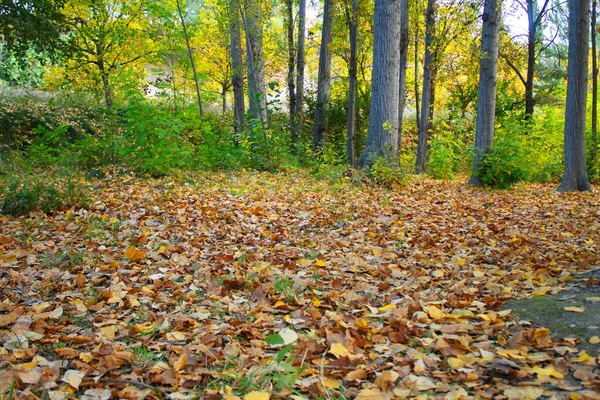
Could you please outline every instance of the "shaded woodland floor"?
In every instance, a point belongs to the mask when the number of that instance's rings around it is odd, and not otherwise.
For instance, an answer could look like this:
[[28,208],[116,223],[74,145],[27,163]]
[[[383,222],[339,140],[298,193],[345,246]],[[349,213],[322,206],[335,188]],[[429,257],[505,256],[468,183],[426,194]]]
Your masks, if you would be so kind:
[[0,392],[4,397],[65,399],[152,398],[318,398],[345,399],[426,398],[457,399],[470,397],[519,399],[566,398],[575,392],[582,399],[599,399],[600,373],[598,358],[576,348],[577,340],[552,337],[548,329],[513,319],[510,311],[500,311],[507,300],[559,293],[577,274],[598,265],[600,256],[600,196],[596,193],[558,194],[553,185],[525,185],[509,191],[489,191],[454,182],[419,180],[394,191],[353,185],[350,179],[335,182],[317,181],[302,173],[270,174],[244,172],[232,175],[206,174],[184,179],[144,180],[126,176],[88,182],[94,193],[88,208],[49,215],[33,214],[28,218],[0,217]]

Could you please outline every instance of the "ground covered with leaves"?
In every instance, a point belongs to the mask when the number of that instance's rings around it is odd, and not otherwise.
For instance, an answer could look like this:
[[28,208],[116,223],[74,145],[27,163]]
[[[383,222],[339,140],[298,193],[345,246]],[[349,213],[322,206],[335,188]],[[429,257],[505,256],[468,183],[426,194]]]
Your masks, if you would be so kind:
[[395,190],[357,186],[348,179],[336,182],[317,181],[301,173],[265,174],[249,173],[200,175],[185,179],[144,180],[122,175],[80,184],[89,186],[92,194],[88,207],[25,217],[0,216],[0,395],[6,398],[93,399],[183,398],[265,399],[272,398],[383,399],[390,398],[599,399],[600,379],[598,358],[577,348],[577,339],[552,339],[549,329],[514,319],[502,306],[506,300],[559,293],[577,273],[598,265],[600,254],[600,196],[590,193],[558,194],[554,186],[528,185],[509,191],[488,191],[457,182],[420,180]]

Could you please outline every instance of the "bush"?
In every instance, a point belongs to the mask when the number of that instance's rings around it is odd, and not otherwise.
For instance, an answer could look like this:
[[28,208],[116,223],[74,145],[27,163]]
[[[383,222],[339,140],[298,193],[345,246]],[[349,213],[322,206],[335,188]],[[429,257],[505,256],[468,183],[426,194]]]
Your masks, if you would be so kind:
[[429,158],[427,165],[427,173],[436,179],[453,179],[455,173],[459,171],[460,165],[462,159],[461,154],[461,144],[456,142],[451,135],[445,132],[440,134],[439,134],[431,140]]
[[410,174],[402,167],[398,161],[394,160],[389,160],[382,156],[376,159],[371,168],[370,175],[375,182],[380,185],[387,188],[392,188],[395,186],[408,184],[410,180]]
[[26,216],[35,211],[42,211],[47,214],[67,208],[74,207],[80,208],[86,206],[88,199],[87,192],[80,186],[71,181],[64,183],[52,184],[48,184],[40,182],[35,182],[24,177],[22,181],[17,179],[7,185],[4,191],[5,195],[0,204],[0,213],[17,217],[20,216]]

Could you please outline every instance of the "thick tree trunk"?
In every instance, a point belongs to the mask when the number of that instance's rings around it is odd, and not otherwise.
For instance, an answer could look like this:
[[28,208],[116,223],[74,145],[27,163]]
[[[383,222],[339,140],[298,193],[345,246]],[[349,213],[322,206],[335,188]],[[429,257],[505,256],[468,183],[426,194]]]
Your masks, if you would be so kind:
[[347,132],[347,153],[348,161],[351,166],[354,166],[355,162],[355,125],[356,103],[357,81],[357,38],[358,16],[358,0],[352,0],[352,11],[349,17],[350,60],[349,67],[349,82],[348,105]]
[[420,106],[419,99],[420,95],[419,86],[419,41],[418,27],[415,23],[414,47],[415,45],[414,58],[414,73],[415,77],[414,82],[415,106],[416,117],[416,121],[417,129],[420,125]]
[[296,100],[295,104],[296,110],[295,109],[296,121],[296,132],[301,133],[303,130],[303,114],[304,92],[304,79],[305,57],[305,40],[306,18],[306,0],[299,0],[298,23],[297,55],[296,74]]
[[328,123],[329,100],[331,80],[331,53],[330,46],[332,39],[332,17],[331,8],[332,0],[325,0],[324,5],[323,18],[322,37],[320,50],[318,80],[317,97],[313,138],[313,146],[316,150],[321,148],[325,145]]
[[376,0],[375,5],[373,61],[372,90],[370,109],[369,130],[365,149],[359,160],[359,166],[365,166],[373,163],[380,157],[386,157],[388,162],[397,163],[398,125],[399,70],[400,58],[400,0]]
[[298,139],[297,133],[296,116],[296,105],[295,82],[294,78],[295,66],[294,30],[293,13],[293,0],[286,0],[286,13],[287,35],[288,57],[287,86],[288,84],[289,115],[289,126],[292,142],[293,143],[297,143]]
[[587,173],[585,147],[586,110],[589,39],[589,0],[569,0],[569,42],[567,76],[567,92],[565,116],[564,141],[564,148],[565,170],[561,183],[558,188],[559,192],[578,191],[591,191]]
[[486,0],[484,7],[482,31],[482,42],[481,46],[479,84],[475,144],[475,154],[473,162],[473,166],[472,175],[469,184],[481,185],[481,181],[477,174],[481,162],[492,146],[494,134],[495,111],[496,99],[498,52],[499,48],[499,33],[501,10],[501,0]]
[[431,48],[433,37],[433,31],[435,27],[435,6],[436,0],[428,0],[426,14],[426,26],[425,53],[423,71],[423,80],[421,110],[421,114],[418,128],[419,134],[417,154],[415,170],[416,174],[421,174],[425,172],[427,159],[429,130],[430,126],[432,104],[433,70],[434,69],[432,57]]
[[598,144],[597,139],[597,111],[598,89],[598,61],[597,38],[597,26],[596,22],[597,12],[597,1],[593,0],[592,3],[591,28],[592,54],[592,113],[591,118],[592,128],[591,126],[592,140],[591,161],[594,168],[596,168],[597,162]]
[[181,7],[179,0],[176,0],[176,4],[186,44],[189,59],[193,74],[195,85],[199,114],[202,117],[203,113],[201,98],[199,84],[197,73],[193,56],[193,52],[191,47],[187,30]]
[[253,118],[264,125],[267,123],[267,108],[265,84],[264,71],[264,64],[262,44],[262,17],[261,4],[260,0],[246,0],[246,4],[244,20],[246,39],[248,82],[249,107]]
[[245,124],[244,84],[243,61],[243,55],[241,45],[241,41],[239,5],[238,0],[229,0],[230,40],[230,51],[232,66],[232,81],[234,100],[233,98],[234,118],[234,129],[236,133],[243,131]]
[[409,28],[409,4],[408,0],[401,0],[400,9],[401,7],[400,36],[400,58],[399,79],[398,126],[398,149],[401,148],[404,106],[405,102],[406,86],[407,54],[408,56]]

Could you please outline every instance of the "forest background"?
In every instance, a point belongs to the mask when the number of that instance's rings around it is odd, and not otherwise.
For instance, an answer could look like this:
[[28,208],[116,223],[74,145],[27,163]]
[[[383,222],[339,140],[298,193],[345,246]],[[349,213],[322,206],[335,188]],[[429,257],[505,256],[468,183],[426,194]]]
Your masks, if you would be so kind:
[[[2,34],[0,65],[1,102],[0,121],[2,160],[15,171],[58,166],[101,177],[111,167],[157,176],[184,170],[279,170],[304,166],[317,175],[338,179],[358,172],[348,172],[348,165],[356,165],[365,147],[369,126],[373,55],[374,1],[340,1],[312,2],[216,0],[196,1],[37,1],[3,3],[0,15]],[[507,187],[519,182],[557,182],[563,171],[563,138],[568,42],[568,11],[566,2],[524,0],[504,2],[500,32],[494,143],[482,166],[471,172],[474,149],[481,34],[482,3],[463,0],[404,2],[403,41],[406,45],[398,164],[374,159],[359,174],[389,186],[408,181],[415,171],[441,180],[472,173],[488,186]],[[597,93],[596,1],[591,4],[590,90],[586,149],[588,173],[592,182],[598,179],[596,103]]]

